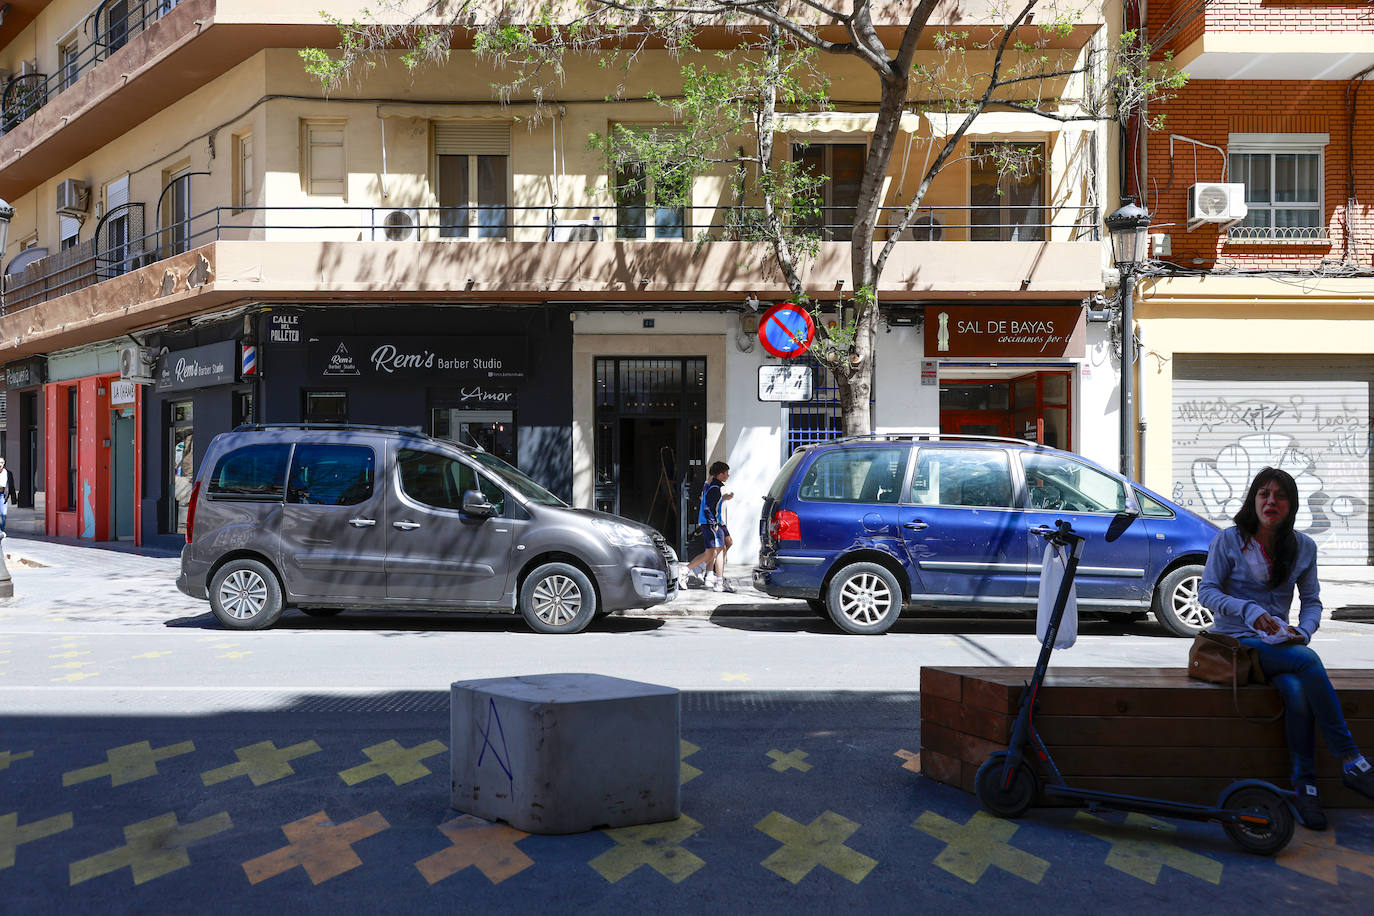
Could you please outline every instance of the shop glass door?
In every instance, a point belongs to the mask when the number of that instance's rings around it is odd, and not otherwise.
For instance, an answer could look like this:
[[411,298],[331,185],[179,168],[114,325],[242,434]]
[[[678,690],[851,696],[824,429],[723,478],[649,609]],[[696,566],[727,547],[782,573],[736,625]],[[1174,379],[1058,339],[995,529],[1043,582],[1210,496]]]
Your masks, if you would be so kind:
[[513,411],[503,410],[467,410],[445,407],[431,408],[431,427],[433,436],[471,446],[479,447],[513,466],[518,466],[517,431]]
[[184,534],[195,472],[195,460],[193,438],[193,406],[191,400],[170,403],[168,492],[169,496],[169,533]]

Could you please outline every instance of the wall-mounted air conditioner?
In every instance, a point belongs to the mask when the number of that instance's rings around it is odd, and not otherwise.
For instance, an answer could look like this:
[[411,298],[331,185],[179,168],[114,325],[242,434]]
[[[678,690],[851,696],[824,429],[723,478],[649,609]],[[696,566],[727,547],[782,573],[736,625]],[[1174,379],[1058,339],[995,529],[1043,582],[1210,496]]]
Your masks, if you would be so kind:
[[120,379],[143,385],[149,385],[154,383],[153,375],[156,358],[154,354],[150,349],[138,346],[125,346],[120,351]]
[[90,201],[90,185],[75,179],[66,179],[57,184],[56,195],[56,210],[58,214],[71,217],[82,217],[88,212]]
[[373,225],[372,236],[373,241],[414,241],[419,239],[420,218],[418,210],[409,208],[399,208],[386,211],[377,211],[381,218]]
[[1245,218],[1248,212],[1245,202],[1245,185],[1241,183],[1200,182],[1191,187],[1189,193],[1189,231],[1201,224],[1233,224]]

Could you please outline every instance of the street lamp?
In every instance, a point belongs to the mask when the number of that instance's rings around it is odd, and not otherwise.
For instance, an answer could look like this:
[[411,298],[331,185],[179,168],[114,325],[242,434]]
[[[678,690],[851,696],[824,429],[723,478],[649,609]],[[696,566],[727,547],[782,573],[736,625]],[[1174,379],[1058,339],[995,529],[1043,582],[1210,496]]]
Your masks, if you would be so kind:
[[1123,206],[1105,218],[1104,222],[1111,238],[1114,261],[1120,273],[1121,309],[1120,314],[1122,344],[1120,398],[1121,473],[1130,479],[1136,479],[1135,464],[1136,428],[1134,398],[1136,357],[1133,310],[1134,276],[1144,261],[1147,252],[1148,232],[1151,217],[1148,211],[1136,204],[1134,198],[1126,198]]

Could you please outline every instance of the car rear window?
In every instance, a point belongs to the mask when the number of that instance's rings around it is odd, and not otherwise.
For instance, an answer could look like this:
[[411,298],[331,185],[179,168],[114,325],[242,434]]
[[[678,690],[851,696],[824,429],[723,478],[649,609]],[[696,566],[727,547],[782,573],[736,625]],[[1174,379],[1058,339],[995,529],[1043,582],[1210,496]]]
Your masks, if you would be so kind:
[[367,446],[308,443],[297,445],[292,463],[287,498],[290,503],[313,505],[355,505],[370,498],[373,491],[375,457],[373,449]]
[[897,503],[910,449],[902,447],[874,447],[870,448],[845,448],[828,451],[817,458],[804,474],[800,487],[800,498],[812,501],[872,503]]
[[285,442],[244,446],[227,453],[216,464],[207,486],[207,494],[212,498],[249,501],[281,501],[284,495],[287,467],[291,446]]
[[1009,462],[1005,452],[999,449],[980,449],[961,447],[922,447],[919,453],[916,470],[911,487],[911,502],[920,505],[932,505],[1001,508],[1012,508],[1013,491]]
[[767,498],[775,502],[780,501],[785,493],[788,484],[797,467],[807,455],[806,450],[797,450],[784,464],[776,476],[767,494]]

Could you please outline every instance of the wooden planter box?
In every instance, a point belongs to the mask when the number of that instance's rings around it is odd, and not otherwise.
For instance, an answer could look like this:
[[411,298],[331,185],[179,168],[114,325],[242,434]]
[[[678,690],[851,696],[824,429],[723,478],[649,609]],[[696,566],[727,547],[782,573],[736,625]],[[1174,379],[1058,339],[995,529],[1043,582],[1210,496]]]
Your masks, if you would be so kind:
[[[1052,668],[1040,690],[1033,721],[1066,781],[1072,786],[1202,804],[1215,804],[1222,790],[1237,778],[1264,779],[1286,790],[1290,787],[1290,768],[1282,720],[1267,723],[1245,719],[1235,711],[1231,689],[1190,679],[1183,668]],[[921,767],[928,778],[972,792],[976,770],[990,753],[1006,747],[1030,668],[922,667],[921,672]],[[1354,738],[1363,750],[1374,750],[1374,672],[1356,669],[1329,670]],[[1338,761],[1331,757],[1319,729],[1316,736],[1318,788],[1326,807],[1374,807],[1374,802],[1342,786]],[[1241,707],[1250,716],[1269,716],[1279,711],[1281,701],[1272,686],[1253,686],[1239,690]]]

